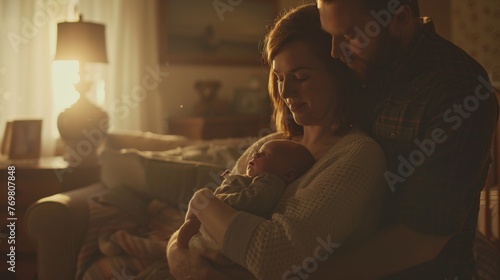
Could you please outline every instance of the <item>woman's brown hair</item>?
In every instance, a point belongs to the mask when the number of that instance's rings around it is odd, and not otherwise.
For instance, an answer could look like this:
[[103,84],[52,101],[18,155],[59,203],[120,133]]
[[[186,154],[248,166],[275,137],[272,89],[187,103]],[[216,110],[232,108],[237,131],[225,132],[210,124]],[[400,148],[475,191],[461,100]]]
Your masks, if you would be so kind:
[[[336,85],[336,92],[331,93],[336,95],[336,99],[335,118],[332,122],[332,129],[334,133],[341,133],[353,125],[357,119],[358,115],[356,108],[357,99],[354,90],[354,82],[353,77],[348,68],[338,60],[334,59],[330,56],[331,44],[331,36],[322,30],[320,20],[318,8],[313,4],[307,4],[295,8],[287,12],[278,18],[266,37],[264,43],[263,59],[268,65],[272,65],[272,62],[276,55],[288,44],[295,41],[301,41],[307,43],[316,56],[324,62],[327,70],[332,72],[332,79],[335,79]],[[270,70],[269,77],[268,89],[273,108],[273,118],[277,131],[283,132],[289,136],[303,135],[303,128],[295,122],[289,109],[281,97],[277,87],[277,83],[275,75]]]

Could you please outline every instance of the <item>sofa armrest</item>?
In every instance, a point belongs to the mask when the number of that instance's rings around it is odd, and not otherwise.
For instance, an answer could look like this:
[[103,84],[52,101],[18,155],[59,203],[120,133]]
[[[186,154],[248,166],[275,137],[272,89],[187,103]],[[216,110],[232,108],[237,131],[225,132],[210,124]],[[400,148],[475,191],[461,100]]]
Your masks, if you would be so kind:
[[78,254],[84,238],[88,224],[88,205],[87,200],[89,196],[107,190],[104,185],[99,183],[63,193],[53,195],[39,200],[30,206],[26,212],[25,221],[25,225],[28,236],[32,239],[36,247],[37,253],[37,267],[39,280],[65,279],[74,279],[76,272],[76,267]]
[[173,149],[184,146],[200,143],[202,140],[191,139],[177,135],[163,135],[149,132],[133,131],[116,131],[109,134],[106,138],[106,148],[115,150],[126,149],[134,149],[142,151],[161,151]]

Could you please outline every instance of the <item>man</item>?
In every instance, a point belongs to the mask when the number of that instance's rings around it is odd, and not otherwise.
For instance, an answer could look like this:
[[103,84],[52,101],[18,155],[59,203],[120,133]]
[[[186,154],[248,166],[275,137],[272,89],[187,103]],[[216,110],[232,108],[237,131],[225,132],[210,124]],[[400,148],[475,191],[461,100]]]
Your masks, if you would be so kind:
[[364,93],[370,105],[364,128],[383,146],[389,163],[385,175],[390,193],[385,203],[379,230],[363,242],[340,249],[317,272],[314,279],[386,279],[451,280],[472,279],[474,264],[472,249],[476,227],[480,193],[485,183],[490,161],[490,148],[498,117],[498,106],[494,91],[483,68],[463,51],[435,33],[432,21],[427,18],[420,18],[418,0],[317,0],[323,29],[332,35],[332,56],[341,60],[353,70],[361,80]]

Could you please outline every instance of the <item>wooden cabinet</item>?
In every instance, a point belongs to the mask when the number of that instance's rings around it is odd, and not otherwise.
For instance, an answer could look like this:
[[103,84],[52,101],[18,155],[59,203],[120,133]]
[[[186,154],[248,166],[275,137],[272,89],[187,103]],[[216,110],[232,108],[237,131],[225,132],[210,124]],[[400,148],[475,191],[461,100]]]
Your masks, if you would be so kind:
[[230,116],[208,117],[196,117],[170,118],[166,121],[168,125],[167,130],[169,134],[180,135],[195,139],[210,139],[219,138],[238,137],[257,136],[270,131],[270,118],[266,116],[254,115],[228,115]]
[[[16,267],[16,274],[17,279],[33,279],[36,272],[36,265],[35,246],[26,235],[24,218],[26,211],[30,205],[39,199],[54,194],[71,190],[99,181],[100,177],[100,168],[97,163],[82,165],[71,167],[60,157],[43,157],[35,161],[24,160],[20,161],[4,161],[0,162],[0,206],[0,253],[2,257],[0,259],[4,259],[10,251],[10,246],[15,245]],[[13,195],[15,203],[12,207],[14,211],[13,214],[9,214],[7,207],[8,197],[8,182],[12,182],[11,186],[11,190],[15,187]],[[5,260],[0,263],[0,279],[14,279],[12,273],[7,271],[8,265]],[[11,233],[10,229],[6,226],[11,222],[15,222],[15,244],[8,244],[8,237]],[[9,166],[15,166],[15,172],[10,174],[8,172]]]

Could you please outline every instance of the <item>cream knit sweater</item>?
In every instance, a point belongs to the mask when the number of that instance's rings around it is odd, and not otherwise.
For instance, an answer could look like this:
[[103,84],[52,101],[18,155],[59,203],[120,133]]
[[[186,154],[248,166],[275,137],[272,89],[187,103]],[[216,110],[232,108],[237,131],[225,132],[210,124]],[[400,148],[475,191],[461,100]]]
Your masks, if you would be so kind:
[[[382,199],[387,189],[384,184],[385,158],[382,150],[376,142],[357,129],[353,129],[334,146],[306,173],[288,186],[271,219],[267,220],[245,212],[239,212],[232,220],[225,234],[222,250],[229,258],[247,268],[259,279],[302,279],[313,272],[338,246],[344,246],[374,231],[378,221]],[[264,143],[272,139],[283,138],[283,134],[273,134],[259,140],[242,155],[232,172],[242,173],[249,156]]]

